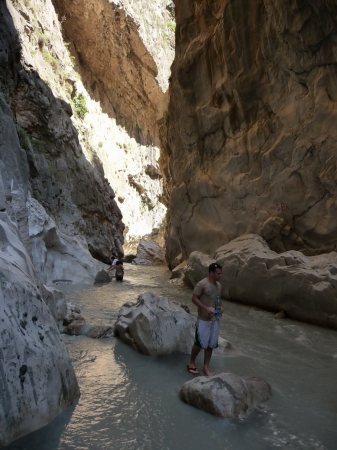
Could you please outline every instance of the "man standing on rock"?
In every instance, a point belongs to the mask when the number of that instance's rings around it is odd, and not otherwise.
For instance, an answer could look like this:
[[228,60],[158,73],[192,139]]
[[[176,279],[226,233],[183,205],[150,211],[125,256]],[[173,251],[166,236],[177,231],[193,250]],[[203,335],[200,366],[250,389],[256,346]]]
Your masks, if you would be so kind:
[[[213,349],[218,347],[219,325],[219,319],[214,315],[216,297],[221,295],[221,286],[219,282],[222,274],[222,266],[216,263],[212,263],[209,267],[209,276],[196,284],[192,296],[192,301],[198,308],[198,316],[194,344],[192,348],[190,362],[186,369],[192,374],[198,374],[195,364],[195,360],[201,349],[204,349],[204,361],[203,372],[208,376],[214,375],[209,369],[209,365]],[[221,305],[221,313],[224,311]]]

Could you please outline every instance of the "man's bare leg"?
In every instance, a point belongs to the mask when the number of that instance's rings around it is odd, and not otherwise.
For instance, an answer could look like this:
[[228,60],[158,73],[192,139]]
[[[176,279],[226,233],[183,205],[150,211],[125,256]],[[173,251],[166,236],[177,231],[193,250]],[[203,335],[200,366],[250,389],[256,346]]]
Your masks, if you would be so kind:
[[208,348],[204,350],[204,363],[203,372],[208,376],[213,376],[214,374],[209,369],[209,365],[211,358],[213,349],[209,347]]
[[195,345],[193,345],[190,358],[189,367],[191,368],[195,368],[195,362],[196,358],[201,350],[202,349]]

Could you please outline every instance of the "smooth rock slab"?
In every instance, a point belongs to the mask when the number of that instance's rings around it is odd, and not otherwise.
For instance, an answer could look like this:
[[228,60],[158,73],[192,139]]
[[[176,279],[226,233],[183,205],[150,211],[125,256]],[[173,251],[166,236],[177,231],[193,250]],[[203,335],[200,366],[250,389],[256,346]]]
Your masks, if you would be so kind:
[[183,385],[180,391],[180,398],[186,403],[214,415],[226,418],[241,418],[249,415],[257,405],[269,399],[271,395],[271,389],[269,384],[261,378],[250,376],[241,377],[232,373],[220,373],[211,377],[203,376],[194,378]]
[[125,342],[146,355],[153,356],[157,356],[169,354],[176,351],[180,352],[189,353],[193,344],[196,319],[186,312],[184,308],[172,302],[164,297],[159,297],[149,292],[139,295],[137,303],[126,303],[121,309],[116,324],[116,334]]

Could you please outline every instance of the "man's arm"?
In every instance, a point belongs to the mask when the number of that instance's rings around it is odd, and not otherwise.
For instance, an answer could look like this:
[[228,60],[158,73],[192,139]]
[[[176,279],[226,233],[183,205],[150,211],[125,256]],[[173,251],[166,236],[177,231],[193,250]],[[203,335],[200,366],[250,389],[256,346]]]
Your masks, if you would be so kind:
[[202,309],[206,312],[206,314],[210,316],[214,314],[214,313],[211,308],[206,306],[200,301],[200,297],[197,294],[193,293],[192,298],[192,302],[198,307]]

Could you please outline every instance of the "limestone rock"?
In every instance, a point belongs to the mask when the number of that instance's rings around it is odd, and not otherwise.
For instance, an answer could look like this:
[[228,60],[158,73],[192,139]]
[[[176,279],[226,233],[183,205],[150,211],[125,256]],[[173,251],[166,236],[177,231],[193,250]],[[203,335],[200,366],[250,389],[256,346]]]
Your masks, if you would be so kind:
[[56,323],[59,324],[65,317],[67,313],[67,304],[65,298],[64,293],[52,287],[47,287],[45,284],[40,287],[41,294],[44,301],[48,307]]
[[149,292],[139,295],[137,303],[126,303],[121,309],[116,324],[116,333],[123,341],[132,346],[140,352],[150,356],[158,356],[172,353],[176,351],[189,353],[193,343],[195,328],[195,319],[191,316],[181,307],[171,302],[166,297],[159,297]]
[[86,332],[90,328],[86,325],[86,321],[83,317],[79,315],[75,315],[74,317],[68,325],[64,327],[62,331],[64,334],[77,336],[86,334]]
[[[266,242],[259,235],[247,235],[236,239],[217,249],[212,256],[215,261],[222,265],[223,276],[221,281],[223,298],[231,300],[277,312],[283,310],[288,317],[295,319],[320,325],[337,328],[337,299],[336,295],[337,283],[337,253],[333,252],[324,255],[308,257],[297,251],[290,251],[278,254],[271,250]],[[199,271],[205,270],[201,259],[196,252],[191,255],[192,267],[199,265]],[[193,285],[199,280],[195,277],[196,269],[188,269],[185,273]]]
[[100,272],[99,271],[95,277],[94,284],[104,283],[108,283],[111,282],[112,276],[110,271],[110,273],[103,269]]
[[152,241],[146,241],[142,239],[139,243],[137,250],[137,258],[133,259],[132,264],[141,265],[160,265],[165,264],[165,252],[163,248],[159,246],[156,242]]
[[28,198],[27,203],[29,236],[31,240],[33,262],[40,279],[45,283],[50,284],[56,280],[60,280],[65,279],[70,280],[74,283],[91,283],[97,271],[101,264],[92,258],[83,239],[68,236],[60,231],[53,220],[50,218],[41,204],[33,198]]
[[96,326],[92,326],[86,334],[86,336],[95,339],[101,339],[106,338],[113,337],[115,333],[115,331],[114,327],[108,326],[94,325]]
[[209,273],[208,268],[210,264],[216,262],[215,260],[209,257],[209,256],[197,251],[190,253],[187,265],[185,265],[184,270],[183,280],[186,285],[194,287],[197,282],[204,278],[208,276]]
[[[0,406],[1,429],[0,434],[0,447],[23,435],[47,424],[59,413],[79,397],[79,387],[66,348],[61,340],[55,321],[62,311],[63,305],[52,305],[55,319],[51,313],[36,285],[33,266],[28,254],[19,237],[18,229],[5,212],[0,212],[0,232],[1,236],[0,269],[0,360],[2,400]],[[50,292],[44,295],[50,305],[57,295]]]
[[197,377],[185,383],[180,390],[180,398],[185,402],[209,413],[218,416],[226,418],[242,418],[251,414],[256,406],[270,398],[271,394],[271,389],[268,383],[261,378],[250,376],[241,377],[232,373],[220,373],[210,377],[205,376]]
[[308,255],[327,253],[335,250],[337,241],[336,171],[337,111],[336,105],[337,93],[335,45],[333,36],[337,33],[337,2],[320,2],[316,9],[306,0],[299,5],[291,0],[274,0],[202,1],[177,0],[176,5],[176,54],[172,67],[169,108],[166,123],[167,133],[162,140],[166,149],[162,154],[162,171],[165,181],[164,191],[169,201],[167,259],[173,268],[175,259],[181,252],[184,259],[197,250],[210,255],[220,246],[248,233],[259,234],[266,239],[274,251],[298,250]]

